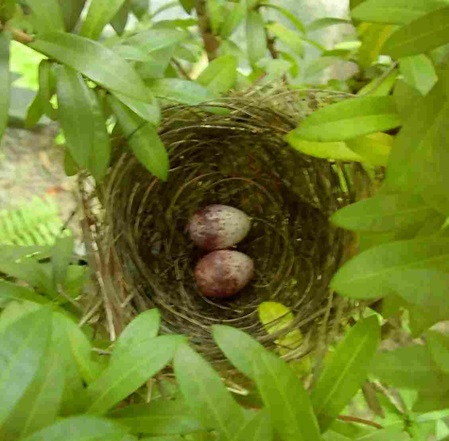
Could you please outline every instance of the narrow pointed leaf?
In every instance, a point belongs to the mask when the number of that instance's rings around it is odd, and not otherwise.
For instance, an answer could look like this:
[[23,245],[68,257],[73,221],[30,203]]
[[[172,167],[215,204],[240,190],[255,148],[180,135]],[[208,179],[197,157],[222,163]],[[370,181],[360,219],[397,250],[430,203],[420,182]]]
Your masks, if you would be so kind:
[[197,79],[197,82],[208,89],[212,92],[221,93],[229,91],[234,86],[237,76],[237,59],[232,55],[225,55],[212,61]]
[[342,141],[380,131],[388,130],[399,126],[401,122],[392,98],[387,96],[385,97],[362,97],[353,99],[330,105],[315,112],[303,121],[299,127],[288,134],[287,140],[291,143],[297,139],[301,140],[327,142]]
[[112,96],[108,96],[108,102],[114,113],[117,118],[118,123],[131,149],[136,157],[149,171],[162,180],[166,180],[168,176],[169,161],[167,152],[154,126],[150,123],[142,119]]
[[100,376],[100,377],[88,386],[87,390],[89,403],[87,412],[99,414],[104,413],[125,398],[132,394],[154,375],[166,366],[170,361],[183,338],[179,336],[171,336],[167,335],[140,342],[140,343],[129,347],[121,353]]
[[115,441],[124,441],[127,434],[127,429],[112,421],[102,418],[84,415],[74,416],[60,420],[49,426],[23,439],[23,441]]
[[70,153],[79,166],[88,170],[99,181],[103,178],[109,164],[111,151],[109,136],[106,129],[105,120],[94,92],[88,87],[80,74],[69,67],[63,66],[56,66],[58,104],[60,120]]
[[28,301],[33,302],[39,304],[43,304],[48,303],[49,300],[42,296],[34,292],[32,289],[16,285],[10,282],[0,280],[0,300],[4,300],[9,301],[13,300]]
[[246,30],[247,42],[248,58],[252,66],[255,66],[259,60],[265,57],[267,52],[267,44],[266,39],[265,24],[263,19],[259,12],[255,11],[252,11],[247,14]]
[[72,31],[76,25],[78,21],[82,11],[86,3],[86,0],[58,0],[62,11],[65,27],[68,32]]
[[279,23],[273,23],[266,26],[270,33],[279,40],[285,44],[299,57],[303,57],[304,53],[304,43],[299,33],[285,27]]
[[297,15],[287,9],[274,4],[264,3],[263,7],[273,9],[277,11],[290,21],[300,33],[305,33],[306,29],[306,28],[302,22],[302,21],[297,18]]
[[362,162],[363,158],[348,147],[347,143],[341,141],[339,142],[321,142],[304,140],[301,136],[297,136],[297,130],[292,130],[286,137],[286,139],[292,147],[304,154],[318,158],[334,160],[347,161]]
[[38,51],[56,60],[73,68],[100,85],[110,90],[130,97],[135,99],[144,101],[151,100],[141,79],[134,69],[123,59],[116,54],[110,49],[103,46],[99,43],[77,35],[54,32],[39,35],[29,46]]
[[432,10],[447,5],[446,0],[428,0],[424,1],[420,0],[366,0],[352,10],[351,14],[352,18],[358,20],[366,22],[373,22],[391,24],[403,25],[419,18]]
[[255,357],[253,361],[254,379],[260,395],[271,417],[275,433],[283,441],[317,441],[321,439],[318,426],[309,397],[302,384],[295,374],[284,361],[266,350]]
[[342,267],[332,279],[331,285],[339,294],[353,298],[366,299],[381,297],[390,292],[393,285],[397,291],[405,281],[401,282],[403,271],[425,269],[441,271],[449,271],[449,239],[435,237],[424,238],[388,243],[369,249],[351,260]]
[[350,20],[345,19],[336,17],[323,17],[325,18],[318,19],[307,25],[306,30],[309,32],[311,32],[322,29],[327,27],[336,25],[343,24],[347,25],[351,23]]
[[157,336],[160,326],[160,312],[156,309],[151,309],[140,314],[129,323],[116,342],[110,361],[112,365],[116,360],[121,361],[123,356],[127,352],[129,347],[141,344]]
[[53,347],[46,355],[41,366],[34,379],[2,428],[0,428],[0,437],[3,439],[20,439],[50,424],[55,420],[60,408],[64,387],[64,369],[60,359]]
[[9,109],[10,103],[10,85],[11,81],[10,78],[9,57],[10,59],[9,51],[10,41],[11,39],[10,34],[1,31],[0,36],[0,140],[2,137],[8,122]]
[[266,410],[261,410],[250,420],[246,423],[236,435],[233,441],[269,441],[273,440],[273,432],[270,415]]
[[96,40],[100,37],[104,27],[110,22],[124,4],[126,0],[92,0],[86,17],[81,28],[80,34],[91,39]]
[[130,405],[112,412],[108,415],[121,424],[129,428],[133,433],[137,434],[141,433],[147,435],[158,435],[187,434],[204,430],[203,426],[195,417],[191,415],[188,406],[180,400],[174,401],[159,400],[146,404]]
[[438,79],[435,69],[431,60],[424,54],[423,54],[401,58],[400,63],[400,69],[406,83],[418,90],[422,95],[426,95],[430,91],[437,81]]
[[430,51],[438,47],[449,43],[449,6],[435,10],[405,25],[399,29],[389,38],[384,47],[384,52],[394,58],[406,57]]
[[394,137],[385,133],[379,132],[345,141],[348,148],[361,157],[360,163],[361,162],[374,166],[387,166],[388,162],[394,142]]
[[399,427],[390,427],[392,428],[387,428],[376,431],[362,436],[355,439],[355,441],[393,441],[391,440],[398,441],[407,441],[411,440],[410,435]]
[[[124,104],[135,113],[144,120],[149,122],[155,126],[159,125],[161,117],[161,111],[160,106],[157,100],[153,97],[152,102],[148,102],[138,101],[134,99],[118,93],[113,94]],[[150,91],[147,92],[150,94]]]
[[53,248],[52,255],[53,279],[56,288],[59,285],[63,285],[66,279],[67,275],[68,266],[70,263],[73,254],[74,248],[74,238],[71,234],[70,236],[62,237],[57,239]]
[[150,54],[154,52],[174,46],[187,38],[188,34],[179,30],[171,29],[165,29],[151,29],[137,33],[125,39],[124,43],[131,46],[137,47],[145,52],[146,54]]
[[182,345],[177,352],[174,361],[174,371],[181,391],[187,404],[190,408],[191,412],[206,428],[212,428],[218,432],[223,441],[231,441],[245,421],[243,411],[234,400],[219,376],[214,370],[203,358],[187,345]]
[[359,322],[350,330],[343,340],[337,347],[332,357],[324,367],[312,392],[312,401],[321,429],[325,431],[358,391],[367,377],[369,365],[377,349],[380,339],[380,325],[377,317],[370,317]]
[[30,7],[33,13],[34,23],[36,30],[40,33],[48,32],[49,30],[56,31],[64,31],[64,22],[62,12],[58,0],[27,0],[27,3]]
[[332,222],[341,227],[349,230],[371,232],[386,232],[421,224],[432,215],[436,213],[433,209],[426,204],[421,197],[416,195],[399,194],[393,195],[385,194],[381,194],[374,197],[357,202],[342,209],[335,213],[331,218]]
[[0,336],[0,394],[1,398],[0,415],[0,426],[4,423],[35,378],[39,370],[49,343],[51,318],[51,310],[46,308],[40,308],[35,312],[29,313],[8,326]]
[[449,337],[446,335],[436,331],[429,331],[426,335],[426,339],[429,350],[432,358],[437,365],[444,373],[449,374]]

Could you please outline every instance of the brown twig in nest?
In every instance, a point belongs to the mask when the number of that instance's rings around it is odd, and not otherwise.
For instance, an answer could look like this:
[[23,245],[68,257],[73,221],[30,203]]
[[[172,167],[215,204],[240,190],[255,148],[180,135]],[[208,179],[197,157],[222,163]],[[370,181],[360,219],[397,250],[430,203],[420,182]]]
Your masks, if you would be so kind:
[[[329,296],[328,282],[343,259],[352,236],[332,226],[328,219],[331,213],[352,201],[356,191],[351,180],[355,176],[365,177],[361,167],[352,164],[344,165],[302,155],[286,144],[283,136],[296,126],[299,120],[319,107],[342,99],[343,95],[324,92],[312,94],[284,91],[275,93],[253,90],[242,96],[235,96],[199,106],[175,106],[165,109],[160,134],[169,152],[171,168],[168,181],[164,184],[148,173],[130,153],[122,153],[114,163],[106,185],[97,190],[104,209],[99,219],[105,253],[112,258],[114,265],[107,265],[108,257],[102,260],[102,276],[114,280],[108,285],[121,292],[112,297],[124,299],[132,297],[123,308],[128,317],[144,309],[156,307],[161,311],[164,331],[187,334],[200,350],[214,360],[220,357],[211,337],[210,326],[216,324],[229,324],[250,333],[269,348],[281,336],[297,326],[313,342],[324,319],[331,323],[334,316]],[[237,247],[255,260],[256,275],[251,284],[231,300],[213,300],[202,297],[196,286],[192,270],[203,253],[193,245],[186,233],[186,226],[192,214],[201,207],[217,203],[230,205],[242,210],[252,217],[252,226],[249,236]],[[267,300],[283,303],[296,315],[290,328],[268,335],[258,318],[258,304]]]

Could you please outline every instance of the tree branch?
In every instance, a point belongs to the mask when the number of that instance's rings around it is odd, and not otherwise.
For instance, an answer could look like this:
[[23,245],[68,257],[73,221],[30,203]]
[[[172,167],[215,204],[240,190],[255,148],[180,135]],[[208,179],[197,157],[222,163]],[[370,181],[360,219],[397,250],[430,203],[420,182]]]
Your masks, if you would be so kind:
[[374,427],[378,429],[383,429],[383,426],[375,422],[352,416],[349,416],[341,415],[337,417],[338,419],[343,421],[357,423],[367,425]]
[[28,34],[18,29],[10,27],[8,24],[2,25],[4,24],[0,23],[0,31],[6,31],[11,33],[14,40],[24,44],[28,44],[32,42],[33,42],[34,38]]

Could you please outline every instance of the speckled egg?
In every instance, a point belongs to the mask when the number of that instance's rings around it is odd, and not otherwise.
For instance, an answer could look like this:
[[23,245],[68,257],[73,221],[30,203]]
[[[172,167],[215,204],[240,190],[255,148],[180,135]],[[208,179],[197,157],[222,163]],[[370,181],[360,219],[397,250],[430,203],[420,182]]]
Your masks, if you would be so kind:
[[229,250],[218,250],[208,254],[199,261],[195,269],[195,277],[197,285],[202,294],[207,297],[220,298],[225,298],[233,296],[243,289],[247,285],[254,275],[254,264],[252,259],[245,254],[237,251]]
[[216,250],[225,249],[234,246],[245,238],[250,230],[251,222],[249,217],[242,211],[231,206],[214,204],[216,205],[210,205],[195,213],[190,220],[188,228],[191,239],[199,247],[206,250]]

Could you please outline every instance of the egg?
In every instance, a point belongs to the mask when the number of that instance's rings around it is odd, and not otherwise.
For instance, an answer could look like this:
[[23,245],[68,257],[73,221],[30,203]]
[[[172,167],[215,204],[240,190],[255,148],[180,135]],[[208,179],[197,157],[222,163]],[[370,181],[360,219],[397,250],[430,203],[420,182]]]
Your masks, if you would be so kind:
[[229,250],[218,250],[208,254],[197,263],[195,270],[195,277],[197,285],[202,294],[207,297],[220,298],[225,298],[233,296],[243,289],[250,281],[254,274],[254,264],[252,259],[245,254],[237,251]]
[[225,249],[234,246],[246,237],[250,229],[251,224],[250,217],[240,210],[231,206],[215,204],[216,205],[210,205],[195,213],[190,220],[188,228],[191,239],[197,246],[205,250],[216,250]]

